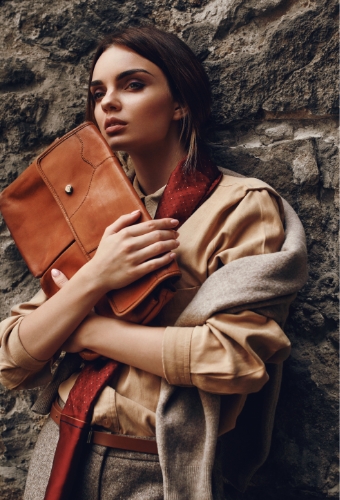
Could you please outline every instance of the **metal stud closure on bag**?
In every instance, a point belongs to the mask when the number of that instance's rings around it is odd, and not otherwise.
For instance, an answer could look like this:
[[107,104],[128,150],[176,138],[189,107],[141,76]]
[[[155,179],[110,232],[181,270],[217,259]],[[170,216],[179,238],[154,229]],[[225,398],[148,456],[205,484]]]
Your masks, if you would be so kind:
[[69,184],[65,186],[65,192],[69,195],[71,195],[73,193],[73,189],[72,185]]

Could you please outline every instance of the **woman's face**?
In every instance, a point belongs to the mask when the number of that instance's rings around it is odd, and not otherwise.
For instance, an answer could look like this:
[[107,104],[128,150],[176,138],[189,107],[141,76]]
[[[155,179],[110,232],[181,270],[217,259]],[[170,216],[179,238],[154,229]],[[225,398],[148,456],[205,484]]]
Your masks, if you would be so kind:
[[178,122],[182,116],[182,111],[172,96],[165,76],[159,67],[126,47],[120,46],[113,46],[106,50],[100,57],[95,66],[91,86],[91,90],[95,103],[94,115],[100,130],[102,134],[112,149],[133,153],[160,147],[171,137],[179,137]]

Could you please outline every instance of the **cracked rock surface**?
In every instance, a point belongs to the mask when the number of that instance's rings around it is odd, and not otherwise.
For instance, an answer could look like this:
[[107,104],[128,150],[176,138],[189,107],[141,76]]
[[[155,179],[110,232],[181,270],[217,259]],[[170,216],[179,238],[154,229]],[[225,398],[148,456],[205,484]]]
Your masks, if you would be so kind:
[[[214,120],[216,131],[212,152],[218,164],[248,176],[259,177],[270,184],[294,206],[305,227],[309,252],[310,279],[294,303],[286,330],[293,344],[292,355],[286,363],[271,452],[268,462],[258,471],[245,495],[230,494],[234,500],[301,500],[338,498],[337,417],[337,320],[338,316],[337,227],[338,157],[337,146],[337,22],[338,6],[336,0],[138,0],[62,0],[47,3],[39,0],[0,0],[1,43],[0,48],[0,190],[12,182],[47,145],[83,121],[88,71],[95,43],[115,26],[148,22],[175,33],[188,43],[204,64],[211,81],[214,97]],[[0,488],[2,500],[19,500],[22,496],[30,454],[44,419],[29,410],[38,391],[8,391],[0,386]],[[30,275],[2,221],[0,227],[1,271],[1,318],[6,317],[11,306],[32,296],[39,285]]]

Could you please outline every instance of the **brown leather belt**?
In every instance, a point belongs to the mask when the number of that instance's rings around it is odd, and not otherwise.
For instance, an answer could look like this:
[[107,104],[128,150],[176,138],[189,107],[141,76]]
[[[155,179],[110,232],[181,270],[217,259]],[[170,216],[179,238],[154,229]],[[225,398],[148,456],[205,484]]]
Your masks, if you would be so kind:
[[[97,431],[92,431],[89,436],[90,438],[88,442],[108,447],[138,452],[153,454],[158,454],[157,445],[156,441],[154,440],[147,439],[129,436],[120,435]],[[58,426],[60,424],[60,420],[62,409],[57,402],[53,402],[50,414],[50,416]]]

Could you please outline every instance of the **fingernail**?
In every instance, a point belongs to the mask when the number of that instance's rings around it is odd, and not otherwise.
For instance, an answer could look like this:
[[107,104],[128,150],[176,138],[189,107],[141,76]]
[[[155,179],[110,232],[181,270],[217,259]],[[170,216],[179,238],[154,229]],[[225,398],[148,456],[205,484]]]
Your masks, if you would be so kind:
[[133,213],[133,215],[141,212],[139,211],[141,210],[136,210],[132,212],[131,211],[131,216]]
[[173,219],[170,221],[172,225],[173,223],[174,225],[179,223],[179,221],[175,219]]
[[54,277],[58,277],[61,273],[60,271],[56,269],[52,269],[51,272],[52,276]]
[[172,259],[176,257],[176,254],[172,252],[173,253],[170,253],[169,257]]

